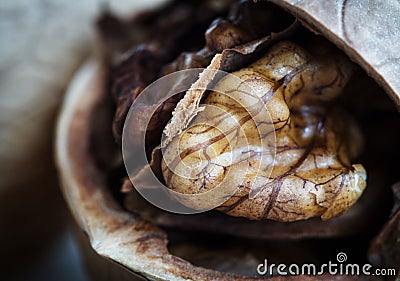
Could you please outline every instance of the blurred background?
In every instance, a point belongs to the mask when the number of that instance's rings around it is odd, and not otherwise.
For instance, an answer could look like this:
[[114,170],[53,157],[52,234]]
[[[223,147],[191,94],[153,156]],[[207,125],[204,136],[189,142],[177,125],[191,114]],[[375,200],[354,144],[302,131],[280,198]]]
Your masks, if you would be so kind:
[[76,233],[80,232],[75,225],[61,194],[53,161],[53,138],[57,115],[65,90],[74,73],[95,48],[94,20],[102,11],[108,10],[122,17],[127,17],[141,10],[158,4],[161,0],[142,1],[138,0],[83,0],[79,1],[57,0],[0,0],[0,224],[1,274],[5,280],[88,280],[77,245]]

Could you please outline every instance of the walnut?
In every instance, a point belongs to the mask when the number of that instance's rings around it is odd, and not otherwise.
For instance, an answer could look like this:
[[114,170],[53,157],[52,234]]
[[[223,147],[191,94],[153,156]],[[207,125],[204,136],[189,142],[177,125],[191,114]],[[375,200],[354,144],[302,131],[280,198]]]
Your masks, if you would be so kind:
[[[339,248],[349,254],[349,263],[365,264],[367,260],[376,268],[395,268],[398,273],[399,196],[389,191],[389,186],[398,181],[400,117],[395,107],[400,105],[400,94],[398,49],[399,13],[391,1],[300,1],[282,0],[260,1],[192,1],[178,0],[115,26],[102,25],[108,29],[102,41],[106,50],[101,62],[89,62],[77,75],[68,91],[57,131],[57,160],[66,199],[80,227],[87,235],[92,249],[84,253],[95,253],[104,259],[87,258],[94,261],[95,276],[128,274],[130,278],[145,278],[161,280],[364,280],[372,276],[307,275],[295,276],[256,276],[255,270],[261,258],[268,257],[268,261],[299,264],[313,262],[321,264],[334,260]],[[266,110],[273,102],[287,111],[272,110],[265,119],[285,122],[264,124],[263,130],[272,132],[269,138],[246,138],[260,148],[276,140],[281,141],[269,150],[277,155],[275,166],[269,167],[267,180],[238,190],[244,193],[233,197],[217,210],[191,215],[169,212],[148,202],[138,190],[145,187],[149,194],[157,191],[147,181],[131,184],[131,177],[142,176],[141,171],[147,171],[162,181],[161,165],[160,140],[163,131],[169,141],[191,137],[183,131],[200,128],[202,116],[224,110],[221,102],[244,96],[234,91],[227,97],[216,97],[216,93],[202,92],[194,96],[207,110],[199,113],[199,107],[191,106],[194,114],[182,119],[188,111],[183,107],[190,96],[182,92],[158,106],[153,115],[147,105],[140,107],[136,124],[144,124],[145,117],[151,118],[144,138],[133,128],[129,141],[139,150],[146,153],[148,166],[137,165],[138,170],[126,170],[120,154],[123,128],[129,120],[128,109],[141,97],[146,97],[146,86],[167,74],[195,67],[209,69],[214,59],[219,58],[216,69],[236,74],[243,73],[251,78],[255,65],[249,66],[264,55],[283,52],[282,46],[296,46],[290,43],[275,44],[285,40],[295,42],[308,52],[295,48],[299,58],[288,60],[294,53],[289,51],[282,71],[261,70],[260,78],[274,78],[259,85],[264,89],[276,85],[267,102],[255,104]],[[338,177],[329,181],[336,186],[340,179],[349,182],[357,177],[360,191],[365,185],[363,168],[352,163],[362,163],[368,170],[368,187],[356,204],[343,215],[324,221],[318,217],[292,222],[241,219],[247,204],[266,212],[265,207],[250,202],[271,202],[268,216],[280,214],[286,219],[299,219],[295,213],[283,213],[278,204],[283,195],[290,196],[284,186],[288,181],[293,183],[293,190],[305,192],[297,195],[302,205],[287,202],[284,208],[301,209],[307,196],[314,197],[312,208],[316,215],[325,218],[340,210],[344,211],[361,193],[356,191],[353,198],[347,197],[343,189],[329,189],[317,175],[333,176],[334,167]],[[203,195],[216,190],[208,180],[194,185],[169,185],[179,191]],[[200,160],[193,158],[200,165],[207,166],[204,151],[216,162],[218,144],[214,141],[209,150],[199,149]],[[166,166],[171,167],[173,155],[164,154],[164,174],[184,183],[177,175],[187,176],[176,169],[166,170]],[[239,127],[241,136],[248,137],[259,120],[255,117]],[[232,122],[241,114],[245,117],[250,105],[242,102],[236,111],[228,107]],[[315,43],[325,39],[337,46],[333,52]],[[167,131],[166,126],[172,115],[176,121],[187,120]],[[339,107],[351,113],[363,132],[363,141],[356,125]],[[351,74],[352,65],[336,53],[340,50],[357,65]],[[267,188],[279,190],[274,197],[265,195]],[[230,164],[225,180],[235,181],[229,176],[235,167]],[[246,102],[263,97],[256,92],[252,97],[247,95]],[[174,142],[161,148],[174,153]],[[214,119],[207,121],[219,129],[227,124],[218,125]],[[254,157],[253,168],[265,163]],[[270,69],[278,69],[278,55]],[[307,191],[317,187],[320,193],[313,194]],[[168,199],[167,188],[162,188],[162,195]],[[304,65],[297,74],[292,67]],[[238,166],[240,177],[247,172]],[[191,207],[197,202],[184,202]],[[175,148],[184,148],[181,141]],[[389,215],[394,200],[393,215]],[[336,191],[337,197],[327,191]],[[190,160],[191,154],[181,162]],[[198,207],[206,203],[203,199]]]
[[[314,51],[313,56],[293,42],[284,41],[272,46],[263,57],[249,66],[231,73],[255,90],[250,92],[229,75],[221,79],[204,101],[206,108],[195,117],[189,127],[168,144],[163,155],[162,170],[167,186],[174,191],[185,194],[198,194],[220,187],[225,190],[235,187],[234,195],[216,209],[233,216],[239,216],[254,220],[270,219],[284,222],[300,220],[318,216],[325,220],[340,215],[349,209],[361,195],[366,185],[366,171],[361,164],[351,164],[351,160],[357,157],[361,149],[362,139],[356,123],[335,105],[335,99],[339,96],[351,75],[353,67],[343,56],[331,51]],[[184,205],[199,209],[210,202],[183,199],[176,196]],[[226,196],[226,192],[219,192],[216,196]],[[276,152],[275,158],[270,155]]]

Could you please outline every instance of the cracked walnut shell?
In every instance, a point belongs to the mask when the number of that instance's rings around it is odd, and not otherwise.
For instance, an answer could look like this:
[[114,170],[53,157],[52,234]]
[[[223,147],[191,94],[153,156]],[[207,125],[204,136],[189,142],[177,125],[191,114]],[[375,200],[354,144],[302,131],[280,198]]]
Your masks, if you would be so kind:
[[[185,29],[192,21],[185,21],[185,17],[207,24],[206,13],[189,13],[181,6],[178,14],[181,18],[173,22],[178,30],[170,41],[163,37],[161,50],[157,41],[135,50],[119,70],[127,70],[127,75],[117,77],[122,84],[115,84],[116,90],[128,90],[115,98],[118,109],[116,113],[110,108],[111,98],[106,91],[109,80],[106,66],[98,62],[92,62],[83,67],[72,83],[61,111],[57,132],[57,161],[65,196],[75,218],[101,263],[94,263],[98,277],[122,275],[127,280],[330,280],[361,280],[363,276],[333,276],[329,275],[313,276],[253,276],[248,266],[254,269],[254,262],[260,262],[255,257],[287,258],[292,252],[308,261],[330,258],[336,253],[338,246],[351,248],[352,260],[365,261],[368,257],[366,251],[374,236],[378,235],[379,229],[384,229],[373,243],[371,263],[377,266],[397,266],[389,263],[398,260],[398,238],[399,211],[390,220],[387,209],[391,207],[391,201],[386,200],[388,181],[397,175],[394,165],[389,165],[398,155],[396,139],[391,137],[395,132],[397,118],[383,110],[385,95],[379,92],[377,101],[355,95],[356,103],[368,106],[368,112],[362,116],[367,124],[363,129],[372,132],[366,140],[368,156],[386,155],[388,162],[371,160],[364,163],[367,169],[370,164],[375,169],[368,169],[368,185],[359,201],[347,212],[341,216],[323,222],[318,218],[284,223],[270,220],[252,221],[215,212],[203,215],[187,216],[171,215],[150,208],[142,201],[135,199],[129,208],[122,206],[121,198],[113,196],[122,187],[110,185],[112,165],[119,160],[115,155],[115,145],[110,127],[113,123],[114,136],[120,134],[125,114],[131,101],[149,81],[155,78],[154,69],[167,73],[186,67],[206,67],[219,48],[228,48],[228,60],[234,53],[240,61],[252,56],[247,51],[258,52],[260,45],[264,50],[271,40],[280,36],[279,30],[269,29],[269,25],[256,22],[263,17],[252,16],[258,13],[268,13],[258,8],[231,20],[213,22],[211,35],[221,35],[226,39],[229,34],[224,27],[237,24],[245,37],[237,36],[234,43],[241,44],[260,38],[264,39],[237,49],[229,42],[214,40],[202,50],[202,45],[185,45],[184,51],[166,43],[173,41],[184,43],[179,36],[186,36]],[[398,55],[399,43],[399,5],[394,1],[323,1],[271,0],[285,9],[312,31],[322,35],[337,46],[380,85],[392,99],[392,105],[400,106],[400,88]],[[150,29],[138,35],[168,35],[168,9],[163,9],[156,32]],[[351,162],[358,153],[359,146],[345,140],[348,151],[344,152],[345,167],[351,167]],[[210,238],[214,241],[208,241],[206,246],[211,245],[211,251],[202,256],[200,238]],[[246,24],[250,18],[256,28],[250,33]],[[258,238],[254,246],[246,238]],[[274,11],[275,18],[284,19],[282,15]],[[169,61],[173,60],[177,56],[177,60],[160,70]],[[366,79],[366,89],[374,89]],[[226,14],[217,13],[212,15],[212,19]],[[360,109],[352,107],[352,113],[356,114]],[[134,199],[132,194],[124,195],[128,199]],[[238,252],[234,249],[240,246],[245,249]],[[196,238],[195,242],[189,243],[192,236]],[[369,141],[379,146],[368,146]],[[126,82],[129,87],[119,87]],[[154,132],[159,129],[154,122]],[[238,11],[246,11],[242,5]],[[390,127],[394,130],[378,130]],[[354,170],[364,173],[360,167]],[[333,145],[338,140],[333,136]],[[181,235],[189,230],[190,235]],[[280,250],[274,253],[274,246]],[[302,139],[302,134],[294,136]],[[240,236],[238,241],[232,236]],[[351,94],[346,99],[353,99]]]

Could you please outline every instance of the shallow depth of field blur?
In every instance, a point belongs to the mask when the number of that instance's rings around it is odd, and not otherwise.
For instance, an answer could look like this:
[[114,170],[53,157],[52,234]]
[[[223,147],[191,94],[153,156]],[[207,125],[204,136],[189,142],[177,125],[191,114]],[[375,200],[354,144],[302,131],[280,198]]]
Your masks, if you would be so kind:
[[156,5],[160,0],[143,1],[135,0],[83,0],[79,1],[57,0],[0,0],[0,7],[0,238],[1,258],[0,267],[3,280],[70,280],[79,281],[88,280],[78,248],[77,238],[73,234],[76,229],[60,191],[53,161],[53,139],[57,113],[65,90],[72,76],[92,50],[95,39],[93,23],[96,17],[105,9],[122,16],[128,16],[144,8]]

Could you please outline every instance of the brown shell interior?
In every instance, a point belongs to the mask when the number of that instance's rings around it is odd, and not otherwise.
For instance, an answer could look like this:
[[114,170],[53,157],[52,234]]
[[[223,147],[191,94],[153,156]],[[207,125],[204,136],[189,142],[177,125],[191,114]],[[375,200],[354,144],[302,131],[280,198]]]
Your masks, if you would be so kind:
[[[367,262],[366,252],[370,241],[377,233],[387,219],[392,204],[390,186],[396,180],[396,163],[400,153],[398,148],[400,127],[399,115],[392,103],[377,85],[363,73],[359,73],[360,78],[348,87],[348,93],[344,98],[344,103],[362,123],[367,138],[366,151],[361,159],[369,171],[368,190],[353,211],[340,218],[318,223],[308,221],[288,224],[269,222],[258,223],[229,217],[211,212],[190,217],[170,214],[156,209],[133,193],[123,199],[119,193],[120,182],[116,181],[124,171],[114,168],[120,161],[120,156],[112,138],[111,126],[113,111],[110,98],[104,90],[107,73],[103,66],[92,62],[81,71],[69,92],[61,117],[58,129],[58,161],[66,198],[81,227],[88,236],[96,252],[121,264],[127,269],[156,280],[255,280],[257,264],[267,257],[273,262],[310,262],[321,263],[335,258],[339,249],[345,249],[351,257],[360,262]],[[313,280],[311,276],[287,277],[283,280]],[[126,211],[123,200],[130,200],[135,208]],[[227,225],[223,232],[216,225]],[[331,276],[318,277],[331,280]],[[282,280],[279,276],[270,280]],[[342,280],[352,280],[350,276]],[[310,237],[321,237],[316,240]]]
[[[276,262],[281,260],[297,262],[312,257],[317,262],[330,252],[333,256],[339,245],[346,247],[355,241],[337,238],[324,241],[288,241],[276,239],[279,234],[289,238],[307,236],[310,229],[306,223],[300,227],[289,224],[267,223],[263,225],[254,224],[246,220],[227,222],[228,217],[218,214],[205,214],[192,217],[173,215],[157,210],[142,199],[136,199],[137,209],[140,215],[128,213],[122,209],[116,198],[112,196],[109,183],[105,176],[109,171],[105,159],[112,159],[115,152],[110,148],[114,147],[109,128],[105,123],[111,124],[112,111],[108,105],[108,97],[101,89],[103,72],[98,68],[91,71],[94,76],[87,83],[84,89],[77,93],[75,104],[66,102],[66,106],[70,109],[69,118],[61,127],[66,134],[65,155],[60,162],[64,172],[70,170],[64,177],[65,193],[78,220],[89,237],[96,251],[138,271],[136,264],[126,263],[125,259],[130,260],[133,254],[138,261],[160,262],[164,267],[173,264],[173,276],[180,274],[179,267],[175,262],[177,258],[168,253],[166,233],[154,225],[167,225],[169,251],[198,265],[221,271],[226,271],[246,275],[253,275],[255,266],[264,255],[274,256]],[[250,233],[250,238],[258,238],[258,240],[237,238],[228,235],[206,234],[213,229],[198,229],[198,226],[210,225],[224,223],[233,230]],[[342,224],[321,227],[329,237],[333,234],[328,232],[341,227],[355,236],[358,232],[354,224],[346,226]],[[190,275],[200,269],[189,266]],[[359,218],[364,222],[366,218],[370,223],[372,215]],[[114,245],[124,248],[127,252],[119,253],[120,249]],[[324,248],[324,252],[318,255],[320,247]],[[208,270],[197,274],[210,274]],[[220,278],[231,278],[220,274]],[[387,147],[383,144],[378,150]],[[259,241],[260,237],[268,240]],[[203,219],[207,223],[200,223]],[[153,225],[147,221],[154,221]],[[163,259],[154,258],[163,256]],[[378,187],[371,189],[376,191]]]

